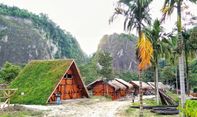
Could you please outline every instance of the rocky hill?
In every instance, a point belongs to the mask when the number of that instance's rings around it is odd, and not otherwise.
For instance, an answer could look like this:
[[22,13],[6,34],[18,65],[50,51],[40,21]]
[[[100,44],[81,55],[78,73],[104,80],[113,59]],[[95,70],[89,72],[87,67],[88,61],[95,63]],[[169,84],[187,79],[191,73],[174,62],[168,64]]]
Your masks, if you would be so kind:
[[101,39],[98,47],[98,51],[104,51],[110,53],[113,59],[113,69],[119,72],[132,71],[136,71],[136,65],[137,67],[135,51],[136,45],[135,46],[137,38],[134,36],[133,35],[131,36],[124,34],[117,34],[115,33],[111,35],[106,35]]
[[86,59],[86,55],[84,54],[75,38],[68,32],[64,31],[61,29],[52,21],[45,15],[44,14],[36,15],[25,10],[17,8],[18,7],[9,7],[5,5],[0,4],[0,67],[6,61],[8,61],[19,64],[23,64],[33,59],[42,59],[65,58],[73,58],[77,60],[79,62],[84,62]]

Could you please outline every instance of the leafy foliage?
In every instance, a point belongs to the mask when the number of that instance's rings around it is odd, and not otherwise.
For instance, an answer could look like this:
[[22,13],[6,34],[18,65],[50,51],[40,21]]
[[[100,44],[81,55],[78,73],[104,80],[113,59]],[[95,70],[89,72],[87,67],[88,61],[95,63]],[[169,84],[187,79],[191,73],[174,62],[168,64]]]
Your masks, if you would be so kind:
[[197,101],[195,100],[187,100],[185,106],[185,108],[183,109],[181,109],[185,114],[187,117],[196,117],[197,115]]
[[[11,88],[18,88],[18,90],[15,95],[11,98],[12,103],[31,104],[46,104],[48,98],[59,81],[60,79],[64,74],[65,70],[67,70],[72,61],[70,60],[56,60],[52,61],[33,61],[26,65],[24,69],[20,73],[15,80],[12,81],[10,85]],[[23,91],[24,95],[20,95]]]
[[191,86],[192,87],[196,87],[197,85],[197,59],[195,59],[191,61],[189,65],[189,73],[188,78],[189,76],[189,82]]
[[80,71],[83,77],[84,77],[83,81],[84,79],[85,84],[88,84],[94,81],[98,78],[99,78],[99,75],[97,71],[97,64],[96,66],[97,63],[95,59],[94,58],[93,56],[91,59],[90,57],[90,59],[87,63],[79,65]]
[[16,77],[19,73],[21,69],[20,66],[18,66],[8,62],[6,62],[3,66],[0,71],[0,79],[4,80],[5,82],[10,83],[15,77],[16,79]]
[[109,53],[105,52],[99,52],[97,56],[99,57],[97,57],[98,61],[99,66],[100,64],[100,69],[99,67],[98,72],[102,78],[107,78],[105,79],[109,80],[113,78],[112,65],[112,58]]
[[132,80],[138,80],[138,76],[136,72],[124,72],[120,73],[116,73],[118,74],[115,76],[119,77],[119,78],[124,80],[128,82]]
[[161,69],[161,74],[160,72],[161,80],[161,81],[167,84],[172,85],[176,84],[176,66],[165,66],[165,67]]
[[111,19],[112,22],[113,20],[117,15],[121,15],[125,17],[124,24],[124,30],[129,31],[130,31],[135,28],[139,31],[141,31],[141,26],[145,26],[146,24],[150,24],[151,22],[151,18],[149,12],[149,5],[152,0],[120,0],[118,1],[118,5],[115,9],[115,12]]

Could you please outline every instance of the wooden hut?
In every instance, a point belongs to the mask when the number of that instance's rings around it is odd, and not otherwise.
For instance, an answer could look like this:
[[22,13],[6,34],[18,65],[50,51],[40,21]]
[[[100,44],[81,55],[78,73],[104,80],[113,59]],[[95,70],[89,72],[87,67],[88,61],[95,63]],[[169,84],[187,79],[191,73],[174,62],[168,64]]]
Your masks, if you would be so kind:
[[117,87],[119,86],[113,84],[111,81],[107,82],[106,82],[101,79],[98,79],[88,85],[87,88],[87,89],[92,91],[92,95],[95,96],[110,96],[112,99],[113,100],[119,99],[121,97],[120,94],[120,87]]
[[[133,85],[134,89],[134,94],[137,95],[139,94],[139,88],[140,82],[138,81],[131,81],[129,82]],[[151,89],[151,87],[146,83],[142,81],[142,88],[143,94],[147,94]]]
[[87,85],[87,89],[92,92],[90,93],[95,96],[104,96],[106,92],[105,91],[105,87],[106,89],[107,85],[102,79],[98,79],[93,82]]
[[52,103],[57,100],[57,95],[59,92],[61,96],[61,100],[74,99],[78,98],[89,97],[87,90],[81,78],[81,76],[78,68],[74,60],[36,60],[32,61],[26,65],[26,66],[13,82],[11,83],[10,87],[17,88],[18,88],[18,92],[16,94],[13,98],[13,102],[15,103],[36,104],[41,104]]
[[116,86],[119,87],[119,92],[116,94],[120,96],[118,97],[122,97],[126,96],[126,92],[127,90],[126,86],[125,86],[121,83],[116,80],[112,80],[111,83]]
[[116,100],[120,98],[121,98],[121,91],[120,87],[116,85],[111,81],[108,82],[108,83],[112,88],[113,89],[108,92],[109,94],[112,98],[112,100]]
[[127,87],[126,92],[127,95],[129,95],[134,92],[133,85],[129,83],[122,79],[116,78],[115,79],[115,80]]

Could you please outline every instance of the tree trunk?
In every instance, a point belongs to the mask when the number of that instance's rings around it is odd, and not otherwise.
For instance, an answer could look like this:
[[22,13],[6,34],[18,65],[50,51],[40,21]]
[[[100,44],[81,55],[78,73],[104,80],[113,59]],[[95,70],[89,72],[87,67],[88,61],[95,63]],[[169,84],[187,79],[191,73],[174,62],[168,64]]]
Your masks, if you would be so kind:
[[175,74],[176,80],[176,91],[177,95],[179,95],[178,90],[178,69],[179,69],[177,64],[176,69],[176,76]]
[[179,70],[180,84],[181,98],[181,105],[183,109],[186,99],[185,90],[185,86],[184,71],[184,57],[182,54],[179,58]]
[[[139,117],[143,117],[143,99],[142,86],[142,80],[141,73],[142,71],[138,69],[138,73],[139,83],[139,92],[140,106]],[[141,39],[141,32],[142,34],[141,30],[141,26],[139,23],[139,29],[138,33],[139,35],[139,39]],[[138,65],[140,63],[140,59],[138,58],[138,63],[139,61]],[[138,53],[140,52],[137,52],[137,57],[138,57]],[[138,50],[137,49],[137,51],[138,51]]]
[[155,71],[155,84],[156,96],[156,100],[158,106],[159,104],[159,93],[158,80],[158,66],[156,62]]
[[183,40],[181,30],[182,32],[181,15],[181,8],[182,0],[178,0],[177,9],[177,21],[178,19],[177,23],[178,35],[178,40],[179,54],[180,54],[179,57],[179,73],[180,81],[181,97],[181,107],[184,108],[185,100],[186,102],[185,87],[185,80],[184,76],[185,78],[184,71],[184,53],[183,44]]
[[139,94],[140,106],[140,110],[139,117],[143,117],[143,97],[142,86],[142,82],[141,71],[138,71],[139,83],[140,87],[139,85]]
[[186,70],[185,75],[186,81],[186,85],[187,89],[186,87],[186,92],[189,96],[190,91],[189,82],[189,75],[188,77],[189,73],[188,74],[189,70],[188,61],[188,56],[186,51],[185,53],[185,68],[186,66],[185,72]]

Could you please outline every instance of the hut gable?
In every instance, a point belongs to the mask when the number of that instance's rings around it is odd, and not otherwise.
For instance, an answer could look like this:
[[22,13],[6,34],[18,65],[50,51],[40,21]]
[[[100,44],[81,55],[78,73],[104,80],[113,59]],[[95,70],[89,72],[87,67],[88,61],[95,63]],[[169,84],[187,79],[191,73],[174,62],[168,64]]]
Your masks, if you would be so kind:
[[12,83],[11,81],[10,87],[13,88],[18,88],[18,89],[17,93],[13,96],[12,103],[36,104],[47,104],[50,98],[56,90],[61,83],[62,79],[64,79],[65,75],[70,71],[75,72],[76,78],[76,82],[80,84],[83,94],[84,97],[88,97],[88,94],[83,82],[81,79],[80,73],[74,61],[75,60],[35,60],[30,62],[29,62]]
[[129,83],[121,79],[117,78],[114,79],[119,82],[125,86],[129,89],[133,88],[132,84]]
[[104,83],[102,82],[105,82],[101,79],[98,79],[96,80],[91,83],[87,85],[87,89],[90,90],[95,86],[93,85],[95,85],[100,82]]

